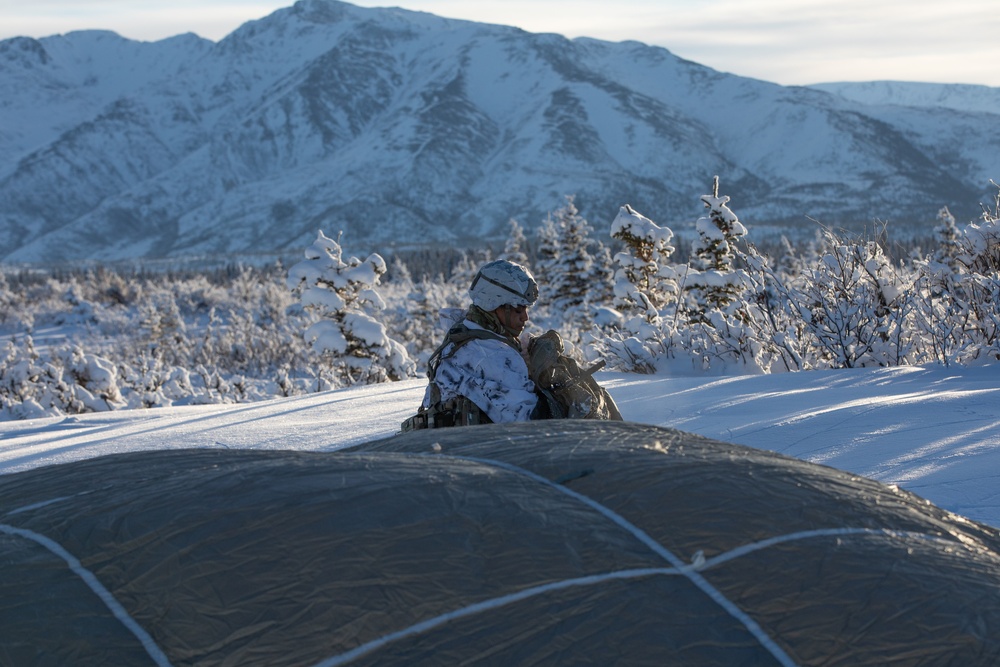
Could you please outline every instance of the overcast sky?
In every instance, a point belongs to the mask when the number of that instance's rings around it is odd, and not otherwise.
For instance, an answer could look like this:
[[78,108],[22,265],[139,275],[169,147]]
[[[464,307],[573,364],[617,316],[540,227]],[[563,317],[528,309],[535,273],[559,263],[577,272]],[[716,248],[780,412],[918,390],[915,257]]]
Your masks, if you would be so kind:
[[[787,85],[839,81],[891,80],[981,84],[1000,87],[1000,4],[992,0],[658,0],[354,0],[360,6],[398,6],[453,18],[516,26],[532,32],[556,32],[570,37],[587,36],[614,41],[631,39],[668,48],[678,56],[724,71]],[[246,21],[263,17],[294,2],[287,0],[0,0],[0,39],[16,36],[42,37],[78,29],[105,28],[132,39],[152,41],[190,31],[217,41]]]

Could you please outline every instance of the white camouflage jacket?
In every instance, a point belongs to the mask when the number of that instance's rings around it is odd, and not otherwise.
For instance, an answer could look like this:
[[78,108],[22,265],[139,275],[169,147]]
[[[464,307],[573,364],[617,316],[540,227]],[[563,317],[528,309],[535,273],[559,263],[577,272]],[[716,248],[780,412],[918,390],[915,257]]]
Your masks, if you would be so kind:
[[[486,339],[473,339],[459,346],[453,353],[454,344],[449,344],[442,352],[442,359],[437,369],[434,382],[438,387],[442,402],[458,396],[465,396],[485,412],[494,423],[504,423],[529,420],[538,400],[534,391],[535,386],[529,375],[526,363],[520,353],[510,345],[500,340]],[[424,407],[430,407],[432,387],[428,386],[423,402]],[[484,328],[466,319],[463,323],[472,330]]]

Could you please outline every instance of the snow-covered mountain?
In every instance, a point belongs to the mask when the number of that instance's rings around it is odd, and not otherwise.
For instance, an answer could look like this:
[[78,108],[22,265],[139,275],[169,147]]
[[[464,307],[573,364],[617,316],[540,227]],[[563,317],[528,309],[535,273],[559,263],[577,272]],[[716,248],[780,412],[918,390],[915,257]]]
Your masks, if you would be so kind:
[[965,112],[977,112],[993,114],[1000,114],[1000,89],[983,85],[888,81],[872,81],[870,82],[835,82],[810,85],[810,87],[832,93],[849,100],[867,105],[889,105],[928,108],[942,108]]
[[154,43],[133,42],[107,32],[80,32],[40,39],[16,38],[0,42],[0,262],[186,256],[197,254],[269,253],[305,247],[320,228],[332,235],[343,229],[347,246],[383,250],[432,242],[456,246],[502,237],[512,216],[531,229],[573,193],[582,214],[601,228],[625,202],[680,231],[703,212],[700,200],[717,173],[734,209],[750,226],[807,224],[807,216],[828,224],[871,223],[875,218],[905,225],[930,225],[940,207],[947,204],[960,220],[973,218],[1000,172],[999,113],[942,106],[872,104],[822,90],[783,86],[721,73],[638,42],[612,43],[454,20],[398,9],[366,9],[330,0],[304,0],[260,20],[249,22],[216,44],[189,34]]

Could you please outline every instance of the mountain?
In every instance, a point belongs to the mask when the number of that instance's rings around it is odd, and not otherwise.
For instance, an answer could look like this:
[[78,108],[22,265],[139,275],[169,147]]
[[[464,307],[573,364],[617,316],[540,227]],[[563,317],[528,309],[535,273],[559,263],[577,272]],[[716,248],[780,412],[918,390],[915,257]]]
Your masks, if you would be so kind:
[[1000,145],[996,112],[935,106],[875,106],[821,89],[788,87],[721,73],[638,42],[610,43],[449,19],[394,8],[368,9],[329,0],[305,0],[246,24],[216,44],[189,34],[153,43],[137,43],[108,32],[88,31],[39,39],[17,38],[0,41],[0,261],[12,262],[297,252],[322,229],[330,236],[343,230],[345,247],[366,251],[445,244],[454,248],[503,237],[512,216],[531,229],[574,193],[579,210],[600,230],[625,202],[680,233],[691,229],[716,173],[733,208],[753,230],[814,228],[808,217],[829,224],[865,224],[881,218],[908,228],[931,225],[939,208],[947,204],[960,220],[973,218],[992,191],[988,179],[1000,177]]
[[948,109],[965,112],[1000,114],[1000,88],[979,85],[889,81],[874,81],[870,82],[839,82],[815,84],[808,87],[832,93],[848,100],[870,106],[874,105]]

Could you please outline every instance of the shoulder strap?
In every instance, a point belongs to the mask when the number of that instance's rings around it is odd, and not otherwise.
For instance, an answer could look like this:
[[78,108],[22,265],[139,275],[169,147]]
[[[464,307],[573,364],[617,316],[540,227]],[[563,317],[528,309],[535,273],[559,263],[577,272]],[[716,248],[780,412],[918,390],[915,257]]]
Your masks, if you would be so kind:
[[[515,346],[505,336],[483,329],[471,329],[462,322],[458,322],[450,328],[444,340],[432,354],[428,361],[428,378],[433,382],[441,361],[451,356],[462,346],[472,340],[477,339],[481,340],[488,339],[501,341],[513,347]],[[447,355],[443,353],[448,344],[453,344]]]

